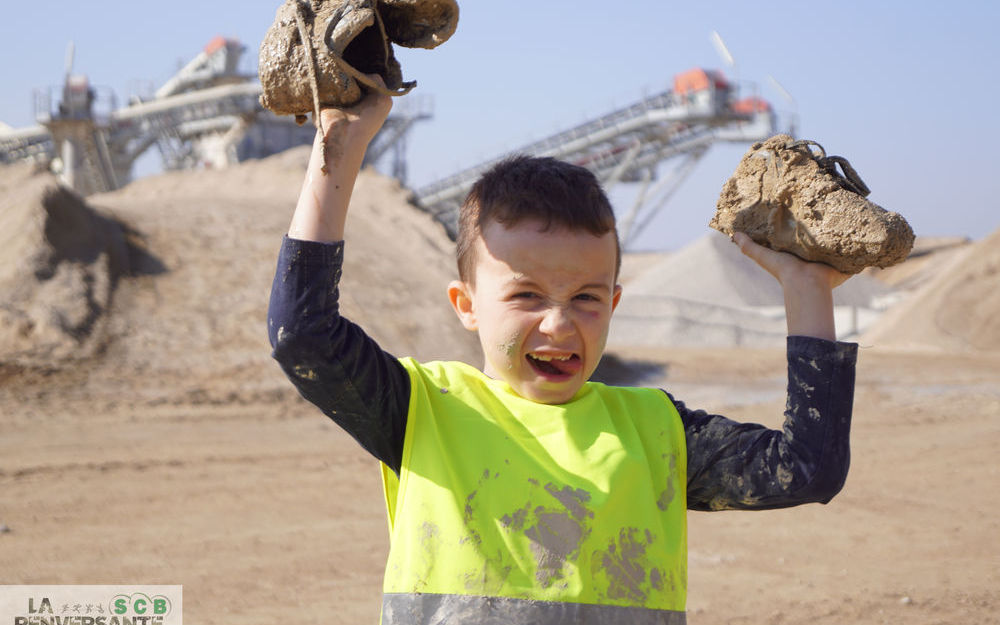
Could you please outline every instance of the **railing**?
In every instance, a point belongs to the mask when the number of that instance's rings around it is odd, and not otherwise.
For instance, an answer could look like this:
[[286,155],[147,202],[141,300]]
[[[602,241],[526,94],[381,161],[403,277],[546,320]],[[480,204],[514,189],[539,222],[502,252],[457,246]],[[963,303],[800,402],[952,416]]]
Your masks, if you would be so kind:
[[[638,102],[593,120],[524,146],[515,152],[543,156],[551,156],[582,164],[596,172],[600,178],[602,172],[596,166],[602,164],[611,169],[620,162],[613,158],[596,159],[588,151],[602,145],[604,154],[625,152],[629,144],[640,141],[645,156],[662,152],[663,143],[687,132],[686,125],[692,128],[708,126],[712,127],[747,119],[749,116],[728,111],[727,102],[716,102],[717,98],[728,98],[728,94],[711,92],[703,94],[705,102],[676,96],[671,90],[645,98]],[[416,195],[421,205],[434,213],[434,205],[462,195],[479,175],[504,158],[505,155],[464,170],[418,189]],[[648,158],[636,162],[648,167],[650,163]]]
[[[697,152],[699,156],[716,140],[757,140],[765,138],[774,121],[759,114],[742,113],[731,110],[734,91],[709,89],[682,96],[669,90],[643,99],[631,105],[527,145],[513,152],[558,158],[589,168],[608,187],[620,181],[643,181],[647,184],[656,177],[656,168],[659,163],[680,155]],[[511,153],[508,153],[466,169],[418,189],[415,194],[418,204],[440,222],[452,238],[456,235],[458,207],[471,186],[479,176]],[[731,133],[726,138],[719,135],[724,131]]]

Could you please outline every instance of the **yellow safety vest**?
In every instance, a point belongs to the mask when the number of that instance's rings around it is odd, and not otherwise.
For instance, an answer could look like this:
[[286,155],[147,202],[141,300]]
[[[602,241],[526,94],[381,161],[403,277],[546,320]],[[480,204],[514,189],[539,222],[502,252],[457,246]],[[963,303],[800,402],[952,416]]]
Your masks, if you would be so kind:
[[623,388],[588,382],[568,404],[540,404],[518,396],[505,382],[491,379],[471,366],[454,362],[419,363],[402,358],[412,384],[400,475],[383,465],[382,472],[392,541],[384,581],[382,625],[421,623],[684,623],[686,592],[686,444],[680,416],[664,392],[653,389]]

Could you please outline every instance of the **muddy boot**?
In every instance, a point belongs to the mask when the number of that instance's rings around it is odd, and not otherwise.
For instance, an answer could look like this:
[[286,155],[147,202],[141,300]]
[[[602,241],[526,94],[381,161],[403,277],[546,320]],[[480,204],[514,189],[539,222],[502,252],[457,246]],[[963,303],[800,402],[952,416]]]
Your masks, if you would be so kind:
[[[287,0],[280,8],[260,47],[259,75],[263,91],[260,100],[264,107],[279,115],[292,114],[302,124],[307,114],[326,106],[345,108],[358,103],[367,91],[372,90],[402,96],[415,86],[415,82],[403,82],[400,66],[394,55],[374,0]],[[368,78],[367,74],[378,74],[385,83],[385,88]]]
[[405,47],[431,49],[446,41],[457,29],[459,10],[456,0],[379,0],[378,10],[384,20],[386,32],[390,40]]
[[710,227],[730,235],[737,231],[745,232],[756,242],[776,250],[790,252],[807,261],[823,262],[845,273],[854,274],[869,266],[887,267],[905,260],[913,246],[914,233],[903,217],[896,213],[887,211],[866,199],[869,190],[845,158],[833,156],[827,157],[821,146],[813,141],[795,140],[788,135],[777,135],[761,143],[754,144],[743,158],[734,174],[724,185]]

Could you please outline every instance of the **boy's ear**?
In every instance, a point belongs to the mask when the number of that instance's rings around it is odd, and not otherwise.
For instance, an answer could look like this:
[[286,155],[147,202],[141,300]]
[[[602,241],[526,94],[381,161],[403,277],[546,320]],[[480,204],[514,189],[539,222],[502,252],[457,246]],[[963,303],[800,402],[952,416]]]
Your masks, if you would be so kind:
[[465,281],[455,280],[449,283],[448,292],[448,296],[451,304],[462,324],[467,330],[474,331],[478,329],[478,324],[472,302],[471,290]]

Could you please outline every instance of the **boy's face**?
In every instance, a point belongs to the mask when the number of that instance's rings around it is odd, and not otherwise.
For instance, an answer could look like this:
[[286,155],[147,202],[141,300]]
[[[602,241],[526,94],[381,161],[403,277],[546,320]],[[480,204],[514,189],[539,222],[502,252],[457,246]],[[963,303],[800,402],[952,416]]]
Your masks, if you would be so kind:
[[615,232],[598,237],[585,231],[576,232],[561,228],[544,231],[539,221],[526,221],[507,227],[494,222],[488,224],[476,243],[475,285],[457,281],[449,286],[449,296],[464,326],[478,332],[485,358],[484,374],[507,383],[522,397],[543,403],[554,404],[568,402],[590,377],[603,354],[612,312],[619,300],[621,289],[615,282],[616,254]]

